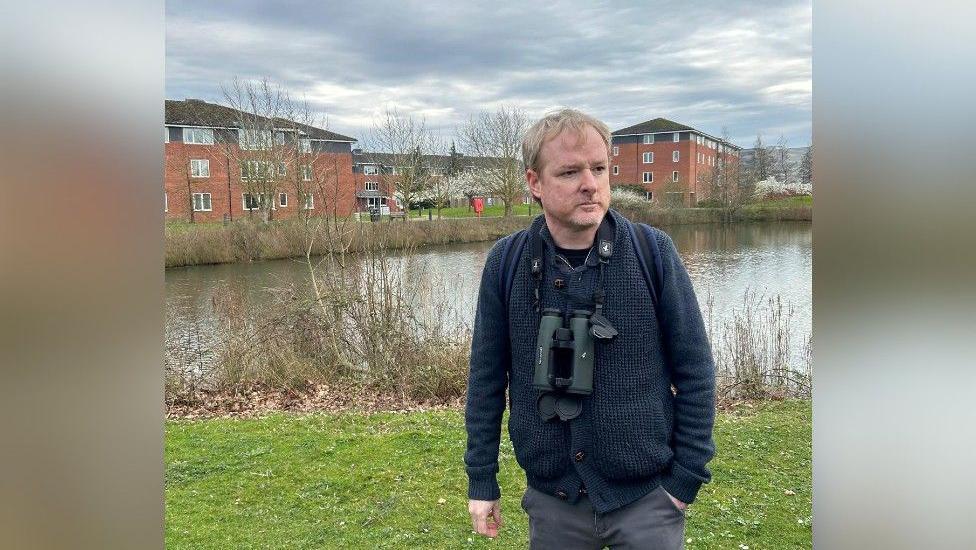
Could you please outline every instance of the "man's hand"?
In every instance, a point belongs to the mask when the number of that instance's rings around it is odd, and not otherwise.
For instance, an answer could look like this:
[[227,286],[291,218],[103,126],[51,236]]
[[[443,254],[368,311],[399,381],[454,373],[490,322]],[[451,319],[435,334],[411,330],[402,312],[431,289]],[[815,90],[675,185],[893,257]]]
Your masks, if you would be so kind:
[[497,537],[498,531],[503,525],[500,509],[500,500],[489,501],[475,500],[469,500],[469,512],[471,517],[473,529],[479,534],[493,538]]
[[666,493],[671,500],[677,508],[683,511],[687,508],[687,504],[679,500],[673,496],[665,490]]

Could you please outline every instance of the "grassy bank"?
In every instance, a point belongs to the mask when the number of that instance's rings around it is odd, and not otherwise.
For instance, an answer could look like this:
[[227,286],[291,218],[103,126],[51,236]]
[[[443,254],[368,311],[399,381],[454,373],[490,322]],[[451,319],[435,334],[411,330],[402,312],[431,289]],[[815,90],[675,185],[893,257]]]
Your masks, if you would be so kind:
[[[202,224],[168,223],[165,230],[165,267],[171,267],[288,258],[304,256],[309,238],[308,229],[298,220],[284,220],[265,223],[242,220],[228,224]],[[526,226],[530,220],[527,216],[483,219],[463,219],[436,221],[386,221],[378,223],[362,223],[347,221],[342,231],[345,236],[343,243],[349,247],[347,252],[362,252],[366,242],[382,242],[391,249],[495,240]],[[335,241],[328,236],[336,232],[334,224],[316,226],[311,233],[314,243],[312,250],[313,255],[327,254]]]
[[[525,482],[504,429],[500,456],[503,515],[506,523],[498,540],[491,541],[472,534],[466,508],[466,481],[462,460],[465,444],[463,415],[457,410],[404,413],[275,415],[262,418],[167,422],[165,447],[166,547],[181,548],[527,548],[527,519],[518,504]],[[717,455],[710,465],[714,481],[703,488],[687,515],[687,548],[810,548],[812,543],[811,508],[811,409],[809,400],[758,403],[718,414],[715,432]]]
[[[172,267],[300,257],[304,255],[308,235],[305,226],[297,220],[278,220],[266,224],[249,220],[239,220],[230,224],[169,222],[165,226],[165,267]],[[425,213],[418,222],[384,221],[376,223],[345,221],[352,253],[361,250],[365,240],[381,241],[395,249],[445,244],[490,241],[511,233],[529,224],[529,205],[515,205],[515,217],[504,218],[501,204],[486,208],[483,217],[477,218],[465,207],[443,209],[440,220],[427,221]],[[748,205],[733,213],[717,208],[661,208],[654,206],[616,207],[631,219],[662,227],[686,224],[750,221],[812,221],[812,197],[795,197]],[[331,241],[319,227],[320,234],[314,234],[313,254],[319,255],[328,252]],[[538,206],[533,205],[531,211],[535,215],[540,213]]]

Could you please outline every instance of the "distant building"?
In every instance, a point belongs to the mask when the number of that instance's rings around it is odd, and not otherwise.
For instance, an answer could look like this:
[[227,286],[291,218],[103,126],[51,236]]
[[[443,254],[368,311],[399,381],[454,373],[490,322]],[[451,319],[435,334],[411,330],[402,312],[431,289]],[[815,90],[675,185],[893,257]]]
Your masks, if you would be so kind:
[[[351,147],[355,139],[322,129],[280,119],[252,118],[255,127],[241,129],[241,112],[228,107],[193,99],[165,101],[164,135],[165,149],[164,206],[167,220],[189,220],[191,211],[194,221],[218,221],[262,214],[267,210],[273,218],[289,218],[304,210],[319,215],[335,213],[343,217],[354,211],[355,205]],[[248,160],[248,154],[241,152],[284,147],[286,143],[296,143],[298,149],[280,161]],[[259,177],[263,183],[258,192],[254,183]]]
[[693,206],[707,195],[708,191],[701,183],[713,169],[730,162],[738,162],[741,148],[697,129],[662,118],[657,118],[612,132],[610,163],[610,182],[612,186],[635,186],[644,189],[646,197],[654,201]]

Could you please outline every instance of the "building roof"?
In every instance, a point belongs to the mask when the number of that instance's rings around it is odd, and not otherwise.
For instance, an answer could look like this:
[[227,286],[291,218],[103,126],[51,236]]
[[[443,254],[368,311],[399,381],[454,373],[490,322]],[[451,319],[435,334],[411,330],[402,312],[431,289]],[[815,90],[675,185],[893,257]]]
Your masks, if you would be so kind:
[[[165,125],[175,125],[233,128],[239,128],[240,111],[233,108],[196,99],[187,99],[182,101],[174,100],[165,100]],[[283,119],[277,117],[272,124],[276,127],[283,128],[291,127],[296,128],[311,138],[332,141],[355,142],[356,139],[323,129]],[[271,120],[265,117],[258,117],[258,121],[272,125]]]
[[644,134],[659,132],[692,131],[698,131],[693,128],[664,118],[657,118],[612,132],[612,135],[621,135]]
[[[396,156],[390,153],[372,152],[355,150],[353,153],[353,164],[379,164],[385,166],[393,166],[396,162]],[[458,163],[462,166],[473,166],[480,168],[493,164],[501,160],[490,157],[478,157],[465,155],[458,153]],[[451,165],[451,155],[424,155],[424,158],[430,166],[443,168],[445,169]]]

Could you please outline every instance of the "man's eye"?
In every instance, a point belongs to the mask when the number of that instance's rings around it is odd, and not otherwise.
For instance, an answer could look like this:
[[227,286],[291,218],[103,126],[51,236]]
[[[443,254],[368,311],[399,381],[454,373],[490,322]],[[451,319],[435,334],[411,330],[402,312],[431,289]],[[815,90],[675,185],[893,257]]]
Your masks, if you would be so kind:
[[603,166],[598,166],[594,168],[594,171],[599,172],[605,171],[607,167]]
[[576,173],[576,171],[574,170],[569,170],[571,171],[566,171],[560,174],[560,176],[570,176]]

